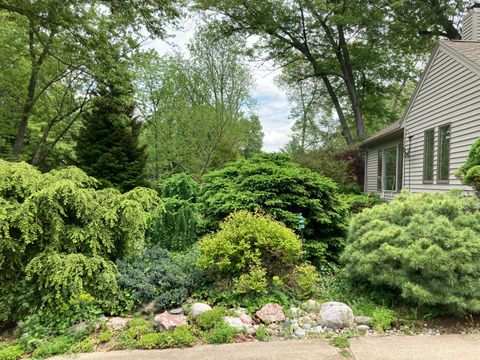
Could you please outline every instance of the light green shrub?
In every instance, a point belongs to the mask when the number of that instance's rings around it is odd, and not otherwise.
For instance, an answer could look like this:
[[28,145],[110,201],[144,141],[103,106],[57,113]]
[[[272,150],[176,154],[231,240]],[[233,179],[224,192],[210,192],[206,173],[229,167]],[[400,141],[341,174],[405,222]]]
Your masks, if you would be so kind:
[[256,339],[260,341],[266,341],[269,339],[270,335],[266,327],[264,326],[260,326],[256,331],[255,336],[256,334]]
[[381,307],[379,307],[372,312],[372,325],[375,330],[380,331],[384,331],[390,329],[392,324],[397,318],[395,313],[393,310]]
[[138,342],[138,347],[145,349],[162,348],[161,349],[165,348],[169,348],[174,346],[174,341],[169,333],[163,332],[165,333],[149,333],[142,335]]
[[197,264],[202,268],[211,270],[223,278],[236,278],[243,274],[249,274],[252,269],[263,268],[268,277],[287,272],[303,256],[301,240],[293,232],[282,224],[268,217],[243,211],[239,211],[231,215],[221,224],[218,232],[203,237],[198,245],[200,256]]
[[232,343],[235,335],[237,332],[237,330],[225,324],[224,325],[218,326],[214,328],[208,333],[206,337],[207,341],[211,344],[215,344]]
[[113,334],[112,332],[108,330],[101,331],[98,337],[98,341],[101,343],[105,343],[109,341],[113,338]]
[[414,194],[402,193],[393,202],[365,210],[353,219],[349,230],[348,243],[341,259],[346,265],[346,271],[352,280],[366,282],[378,292],[392,292],[402,297],[405,302],[415,305],[435,306],[444,311],[456,313],[480,312],[480,261],[480,216],[478,200],[474,197],[466,197],[459,194]]
[[265,269],[261,267],[253,267],[249,272],[245,274],[241,274],[237,280],[236,278],[234,282],[235,288],[235,292],[238,294],[261,294],[266,292],[268,285],[267,278],[267,274]]
[[472,146],[466,161],[457,171],[455,175],[460,178],[463,184],[471,186],[475,189],[476,193],[480,196],[480,139],[478,139]]
[[[0,268],[0,282],[4,290],[0,296],[0,321],[15,321],[30,315],[33,309],[41,309],[45,315],[71,312],[70,306],[82,293],[94,297],[98,310],[108,312],[117,312],[124,309],[126,305],[116,283],[114,259],[136,253],[143,249],[146,225],[147,211],[161,205],[160,199],[153,190],[138,188],[124,194],[112,189],[96,190],[99,182],[75,167],[71,167],[42,174],[32,166],[22,163],[9,163],[0,160]],[[79,320],[65,317],[65,322],[68,326]]]
[[313,265],[304,263],[296,266],[291,273],[286,276],[284,282],[297,299],[304,300],[319,296],[321,289],[321,282],[322,280],[319,272]]
[[201,330],[206,331],[225,324],[224,317],[225,312],[225,308],[218,306],[197,316],[195,319],[195,323]]
[[176,347],[190,347],[195,345],[196,340],[194,336],[190,330],[187,326],[184,325],[182,326],[177,327],[172,331],[171,336],[172,338]]
[[21,358],[24,353],[23,348],[19,345],[7,345],[3,346],[0,346],[0,360],[16,360]]
[[56,355],[70,352],[75,342],[75,338],[67,336],[60,336],[45,342],[41,344],[34,350],[32,354],[34,358],[45,358]]

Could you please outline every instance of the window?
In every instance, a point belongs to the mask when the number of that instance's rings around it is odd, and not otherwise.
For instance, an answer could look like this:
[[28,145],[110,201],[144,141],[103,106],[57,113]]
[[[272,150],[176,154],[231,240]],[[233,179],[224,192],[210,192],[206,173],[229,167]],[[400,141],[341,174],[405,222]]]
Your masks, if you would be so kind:
[[397,189],[398,191],[402,190],[403,186],[402,187],[403,179],[403,144],[401,144],[400,146],[399,144],[398,163],[398,170],[397,175],[398,173],[397,179],[398,177],[397,186],[398,184]]
[[393,191],[397,189],[397,146],[390,148],[384,150],[385,177],[384,180],[384,190]]
[[379,150],[378,153],[378,157],[377,176],[377,189],[378,191],[382,191],[382,187],[383,169],[383,150]]
[[438,169],[437,174],[438,178],[438,182],[448,182],[449,178],[449,170],[450,136],[450,125],[439,127],[438,159]]
[[427,183],[433,182],[434,170],[434,129],[430,129],[425,132],[424,137],[424,156],[423,177],[423,181]]

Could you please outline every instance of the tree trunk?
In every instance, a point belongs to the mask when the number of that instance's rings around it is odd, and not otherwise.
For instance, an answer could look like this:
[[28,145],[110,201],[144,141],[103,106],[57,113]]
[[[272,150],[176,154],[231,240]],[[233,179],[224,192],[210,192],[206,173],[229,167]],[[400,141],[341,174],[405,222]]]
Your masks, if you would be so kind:
[[55,122],[55,118],[54,118],[45,126],[41,139],[37,146],[33,156],[32,155],[31,163],[32,165],[37,166],[42,158],[43,151],[49,134]]
[[30,117],[36,100],[35,95],[38,79],[39,72],[48,52],[50,44],[55,33],[50,33],[49,37],[37,59],[35,54],[34,45],[34,26],[32,22],[30,22],[29,37],[30,54],[32,66],[28,88],[27,95],[20,120],[16,137],[12,152],[14,160],[17,159],[21,152]]
[[355,84],[355,80],[353,74],[349,53],[346,42],[342,26],[337,26],[339,37],[339,48],[337,52],[337,57],[340,63],[341,67],[351,104],[352,110],[354,115],[357,137],[362,140],[365,136],[365,129],[362,111],[358,99],[357,94],[357,90]]
[[355,143],[352,136],[346,119],[342,108],[334,89],[330,81],[327,76],[321,76],[322,80],[324,83],[331,98],[335,108],[341,124],[342,130],[342,135],[345,139],[348,145],[352,145]]

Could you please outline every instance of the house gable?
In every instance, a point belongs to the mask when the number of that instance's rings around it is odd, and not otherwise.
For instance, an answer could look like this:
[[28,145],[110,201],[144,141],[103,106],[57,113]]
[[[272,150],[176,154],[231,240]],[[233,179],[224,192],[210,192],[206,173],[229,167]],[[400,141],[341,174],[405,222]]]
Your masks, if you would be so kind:
[[[428,65],[407,109],[402,122],[405,134],[405,146],[409,149],[410,157],[405,164],[405,182],[408,178],[411,183],[405,183],[405,188],[409,188],[413,191],[439,191],[460,188],[467,190],[454,175],[460,165],[464,163],[473,142],[480,137],[480,103],[478,99],[480,92],[480,67],[473,59],[461,54],[458,50],[465,50],[471,46],[480,50],[480,44],[476,42],[460,42],[463,44],[454,44],[458,49],[446,42],[441,42],[432,55]],[[449,178],[448,183],[440,184],[436,179],[431,183],[426,184],[423,180],[423,170],[424,138],[425,131],[434,129],[435,134],[434,163],[434,173],[437,173],[438,149],[438,127],[449,124],[451,129]]]

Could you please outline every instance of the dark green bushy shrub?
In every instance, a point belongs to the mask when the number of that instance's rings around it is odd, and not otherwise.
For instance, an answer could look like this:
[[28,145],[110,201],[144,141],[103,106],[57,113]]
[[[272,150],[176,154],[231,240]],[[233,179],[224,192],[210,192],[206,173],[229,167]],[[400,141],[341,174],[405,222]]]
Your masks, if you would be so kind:
[[152,244],[157,244],[171,251],[183,251],[197,241],[198,232],[198,228],[200,220],[200,210],[196,200],[199,190],[198,185],[195,180],[186,174],[175,174],[160,184],[159,191],[165,206],[165,211],[158,211],[153,214],[151,218],[151,224],[147,232],[147,237]]
[[138,303],[155,300],[160,310],[179,305],[197,288],[203,283],[203,274],[196,268],[197,256],[194,251],[184,254],[174,254],[158,246],[154,246],[143,253],[142,255],[123,260],[119,260],[117,263],[119,273],[118,282],[121,287],[128,290],[132,293],[133,299]]
[[377,291],[393,292],[409,303],[415,305],[435,306],[448,312],[457,313],[480,312],[480,228],[480,216],[478,199],[471,197],[465,197],[458,194],[414,194],[402,193],[394,201],[365,210],[353,219],[349,230],[348,243],[341,258],[346,265],[347,274],[356,281],[366,281]]
[[223,168],[208,174],[204,178],[204,185],[201,197],[201,201],[205,218],[205,226],[207,230],[216,230],[223,219],[232,212],[242,209],[253,211],[259,208],[285,224],[292,229],[298,229],[300,212],[305,219],[305,228],[303,233],[306,243],[320,243],[323,247],[323,253],[329,258],[335,258],[342,247],[337,237],[341,236],[345,228],[345,209],[339,199],[336,185],[329,179],[293,163],[287,155],[275,154],[262,154],[249,159],[238,160]]

